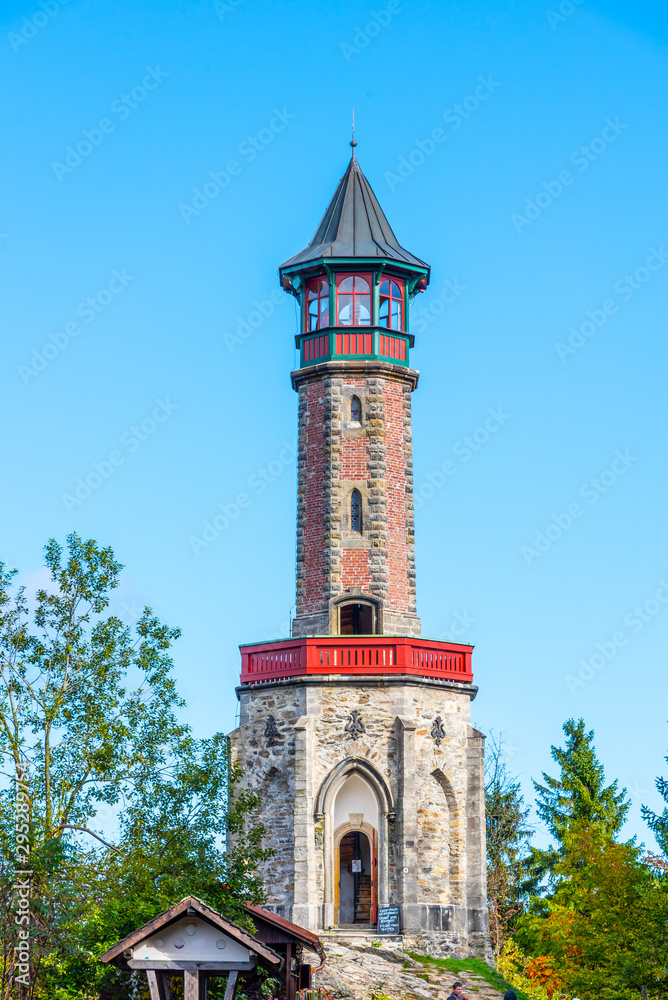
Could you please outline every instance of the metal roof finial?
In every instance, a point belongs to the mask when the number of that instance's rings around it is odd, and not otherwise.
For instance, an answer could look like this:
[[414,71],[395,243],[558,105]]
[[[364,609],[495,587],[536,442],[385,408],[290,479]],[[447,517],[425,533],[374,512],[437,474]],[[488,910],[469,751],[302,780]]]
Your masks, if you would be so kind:
[[355,158],[355,147],[357,146],[357,142],[355,139],[355,130],[354,111],[354,107],[352,110],[352,138],[350,144],[353,150],[352,157]]

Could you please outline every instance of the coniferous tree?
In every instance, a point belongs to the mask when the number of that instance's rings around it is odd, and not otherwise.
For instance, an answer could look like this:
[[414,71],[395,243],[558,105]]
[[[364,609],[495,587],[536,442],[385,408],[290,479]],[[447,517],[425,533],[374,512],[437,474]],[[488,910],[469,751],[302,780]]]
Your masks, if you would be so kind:
[[[668,856],[668,780],[662,777],[657,777],[655,782],[656,787],[663,799],[667,804],[660,815],[656,813],[648,807],[643,804],[641,810],[643,819],[645,820],[654,834],[659,845],[664,854]],[[665,759],[668,764],[668,756]]]
[[539,816],[546,825],[557,846],[533,851],[534,871],[539,879],[554,872],[556,864],[567,848],[569,837],[576,831],[593,829],[612,840],[619,833],[630,806],[625,787],[619,790],[617,780],[606,786],[603,766],[596,755],[593,730],[585,731],[584,719],[568,719],[562,728],[567,739],[564,748],[551,746],[551,756],[561,770],[557,778],[542,772],[543,783],[533,782],[537,797],[536,808]]
[[518,936],[519,943],[536,957],[527,969],[541,965],[551,969],[569,997],[575,994],[582,1000],[635,1000],[645,985],[652,1000],[665,997],[668,986],[668,947],[665,930],[668,919],[668,879],[657,877],[655,870],[642,859],[642,849],[632,841],[616,843],[599,824],[587,828],[581,827],[568,835],[566,847],[556,865],[557,883],[555,891],[544,903],[545,912],[532,914],[525,918]]

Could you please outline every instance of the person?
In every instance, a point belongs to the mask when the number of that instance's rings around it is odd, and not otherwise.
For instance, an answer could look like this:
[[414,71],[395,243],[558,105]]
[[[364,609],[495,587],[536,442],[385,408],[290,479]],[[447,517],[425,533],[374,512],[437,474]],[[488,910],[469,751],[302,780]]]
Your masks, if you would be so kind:
[[517,998],[515,992],[511,989],[509,989],[505,992],[503,1000],[517,1000]]
[[452,988],[452,992],[448,998],[448,1000],[466,1000],[463,993],[463,985],[461,981],[454,981]]

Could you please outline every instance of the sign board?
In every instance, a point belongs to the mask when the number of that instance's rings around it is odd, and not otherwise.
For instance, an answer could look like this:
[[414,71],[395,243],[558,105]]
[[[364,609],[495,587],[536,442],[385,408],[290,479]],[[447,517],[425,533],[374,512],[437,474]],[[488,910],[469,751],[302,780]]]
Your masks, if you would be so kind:
[[399,906],[391,906],[378,909],[377,920],[377,935],[397,935],[401,933],[400,924],[400,910]]
[[362,869],[362,863],[361,859],[353,859],[352,862],[352,869],[351,869],[353,873],[361,873]]

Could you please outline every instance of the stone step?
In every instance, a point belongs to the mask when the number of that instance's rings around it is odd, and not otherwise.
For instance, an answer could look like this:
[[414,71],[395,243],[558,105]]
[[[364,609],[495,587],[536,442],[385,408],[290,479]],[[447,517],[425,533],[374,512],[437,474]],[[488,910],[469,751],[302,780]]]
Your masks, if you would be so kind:
[[332,938],[337,939],[341,937],[356,937],[364,938],[369,937],[375,939],[379,938],[373,926],[355,925],[346,925],[324,931],[317,932],[321,938],[327,939]]
[[[403,935],[384,935],[380,938],[372,926],[356,925],[351,925],[347,927],[340,927],[318,932],[321,940],[326,945],[327,943],[344,945],[349,944],[353,946],[372,946],[374,942],[382,941],[382,945],[401,950],[403,941]],[[378,948],[378,952],[382,955],[382,948]]]

